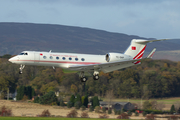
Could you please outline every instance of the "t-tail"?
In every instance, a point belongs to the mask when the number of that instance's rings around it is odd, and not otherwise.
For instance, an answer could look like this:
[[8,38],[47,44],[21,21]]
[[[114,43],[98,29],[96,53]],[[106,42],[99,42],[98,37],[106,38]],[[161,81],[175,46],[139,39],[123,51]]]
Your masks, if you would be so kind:
[[132,40],[130,45],[124,53],[125,54],[130,56],[134,59],[142,59],[143,56],[146,48],[147,43],[149,43],[157,41],[170,40],[168,39],[164,39],[156,40],[152,40],[148,41],[150,40],[136,39],[134,39]]

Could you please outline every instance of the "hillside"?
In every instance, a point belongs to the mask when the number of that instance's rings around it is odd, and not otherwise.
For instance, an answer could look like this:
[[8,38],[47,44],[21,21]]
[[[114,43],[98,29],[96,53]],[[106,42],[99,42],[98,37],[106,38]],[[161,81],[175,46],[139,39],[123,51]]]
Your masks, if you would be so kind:
[[[21,23],[0,23],[0,55],[9,54],[13,54],[11,55],[17,54],[22,51],[24,50],[43,51],[49,51],[49,50],[61,52],[87,53],[98,54],[104,54],[108,52],[124,52],[129,45],[131,40],[136,38],[142,38],[142,37],[132,35],[128,35],[120,33],[115,33],[99,30],[87,28],[77,27],[58,25],[43,24]],[[168,50],[178,50],[179,48],[179,44],[170,42],[161,42],[161,44],[159,43],[153,43],[148,45],[147,50],[148,51],[149,51],[154,48],[152,47],[157,47],[159,51]]]

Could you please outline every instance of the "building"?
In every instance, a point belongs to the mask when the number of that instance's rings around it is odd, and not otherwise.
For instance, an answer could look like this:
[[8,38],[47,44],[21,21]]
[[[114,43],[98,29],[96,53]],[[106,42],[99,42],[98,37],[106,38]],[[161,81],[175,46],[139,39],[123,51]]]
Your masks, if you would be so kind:
[[103,108],[104,107],[108,109],[109,108],[119,110],[125,109],[126,110],[131,110],[135,109],[135,107],[132,103],[128,102],[108,102],[100,101],[100,107]]

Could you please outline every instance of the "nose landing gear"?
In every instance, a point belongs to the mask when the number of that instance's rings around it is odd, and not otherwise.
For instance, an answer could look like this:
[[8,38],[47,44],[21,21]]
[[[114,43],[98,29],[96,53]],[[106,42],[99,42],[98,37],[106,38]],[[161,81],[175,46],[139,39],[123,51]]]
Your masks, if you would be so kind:
[[21,63],[19,70],[19,74],[22,74],[22,70],[24,69],[25,65],[22,65]]

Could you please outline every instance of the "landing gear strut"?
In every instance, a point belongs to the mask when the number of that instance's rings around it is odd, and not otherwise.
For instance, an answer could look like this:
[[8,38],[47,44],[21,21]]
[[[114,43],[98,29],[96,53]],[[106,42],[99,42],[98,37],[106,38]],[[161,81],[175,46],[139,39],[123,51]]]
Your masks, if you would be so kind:
[[99,72],[98,71],[94,71],[93,75],[93,79],[96,80],[100,79],[99,78]]
[[84,72],[83,70],[80,74],[81,82],[86,82],[87,80],[88,79],[84,76]]
[[19,74],[22,74],[22,70],[24,69],[25,65],[22,65],[21,63],[19,70]]

